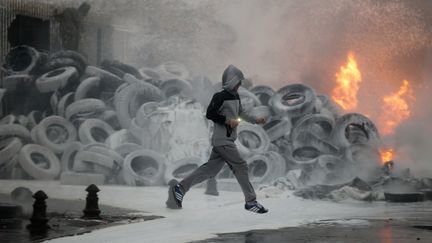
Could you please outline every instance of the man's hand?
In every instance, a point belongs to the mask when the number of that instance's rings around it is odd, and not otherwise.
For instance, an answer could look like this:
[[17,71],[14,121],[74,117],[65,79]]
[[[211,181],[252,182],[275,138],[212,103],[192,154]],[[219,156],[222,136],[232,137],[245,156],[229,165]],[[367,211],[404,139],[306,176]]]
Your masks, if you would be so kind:
[[263,117],[258,117],[255,121],[256,124],[265,124],[266,123],[266,119]]
[[238,119],[229,119],[227,122],[228,125],[232,128],[233,128],[237,127],[240,122]]

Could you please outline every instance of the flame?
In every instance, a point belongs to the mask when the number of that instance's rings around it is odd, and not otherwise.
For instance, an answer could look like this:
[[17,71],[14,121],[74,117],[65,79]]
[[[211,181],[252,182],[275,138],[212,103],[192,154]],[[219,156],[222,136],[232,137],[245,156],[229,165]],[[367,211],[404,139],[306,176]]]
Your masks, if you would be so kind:
[[357,93],[359,89],[359,84],[361,81],[361,74],[358,68],[358,66],[353,53],[349,51],[348,55],[348,59],[347,63],[343,66],[341,66],[339,72],[335,74],[336,78],[337,86],[333,89],[332,94],[332,98],[334,102],[340,105],[343,109],[347,111],[351,111],[357,108],[358,102],[357,97]]
[[381,149],[379,150],[382,163],[389,162],[387,161],[392,161],[394,157],[395,152],[393,148],[389,148],[391,149]]
[[403,83],[397,92],[383,97],[383,103],[381,116],[379,117],[378,122],[380,129],[381,134],[385,135],[389,135],[394,133],[395,128],[403,121],[407,119],[411,114],[410,107],[410,103],[415,100],[412,89],[408,80],[404,80]]

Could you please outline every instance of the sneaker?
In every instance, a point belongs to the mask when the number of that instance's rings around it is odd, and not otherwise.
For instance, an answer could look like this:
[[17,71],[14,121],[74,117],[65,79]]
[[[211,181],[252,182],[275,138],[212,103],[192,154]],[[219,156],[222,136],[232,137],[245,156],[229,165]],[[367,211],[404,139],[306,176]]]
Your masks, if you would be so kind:
[[176,184],[176,185],[172,187],[172,192],[176,203],[179,208],[183,207],[182,206],[182,203],[184,194],[181,190],[180,188],[180,184]]
[[256,201],[250,201],[252,202],[247,202],[245,205],[245,209],[252,212],[261,214],[266,213],[269,211]]

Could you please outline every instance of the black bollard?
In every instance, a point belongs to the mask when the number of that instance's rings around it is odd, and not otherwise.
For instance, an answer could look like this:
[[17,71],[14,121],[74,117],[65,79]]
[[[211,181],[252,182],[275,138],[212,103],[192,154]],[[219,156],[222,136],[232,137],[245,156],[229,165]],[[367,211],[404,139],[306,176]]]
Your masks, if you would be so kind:
[[49,219],[46,216],[46,203],[45,201],[48,197],[42,190],[38,190],[33,196],[35,199],[33,206],[33,213],[30,219],[31,223],[26,227],[32,232],[37,233],[43,233],[47,231],[50,227],[47,223]]
[[84,215],[83,218],[88,219],[101,219],[100,214],[101,212],[98,206],[98,198],[97,193],[97,192],[101,191],[99,189],[95,184],[91,184],[85,189],[88,193],[87,197],[86,198],[86,206],[84,210],[83,211]]
[[219,194],[219,193],[217,189],[217,183],[215,178],[213,177],[209,179],[208,179],[207,183],[207,187],[205,193],[205,194],[209,195],[218,196]]

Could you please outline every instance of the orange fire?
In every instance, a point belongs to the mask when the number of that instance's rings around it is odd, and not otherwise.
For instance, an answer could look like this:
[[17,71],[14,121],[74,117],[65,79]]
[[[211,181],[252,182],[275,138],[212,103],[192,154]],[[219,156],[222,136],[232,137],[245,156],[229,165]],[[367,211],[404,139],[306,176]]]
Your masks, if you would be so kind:
[[394,157],[395,152],[394,149],[390,148],[392,149],[381,149],[379,150],[381,158],[382,163],[389,162],[387,161],[392,161]]
[[358,102],[357,97],[357,93],[359,89],[359,85],[361,81],[361,75],[354,55],[351,51],[348,55],[348,59],[347,63],[343,66],[341,66],[339,71],[336,75],[337,86],[333,89],[332,93],[332,97],[333,101],[341,106],[344,110],[348,111],[352,111],[357,108]]
[[383,102],[382,111],[381,115],[378,120],[378,124],[380,127],[380,131],[382,135],[389,135],[394,133],[394,131],[398,124],[407,119],[411,115],[410,108],[410,103],[415,100],[412,89],[408,80],[404,80],[403,83],[397,92],[383,97]]

